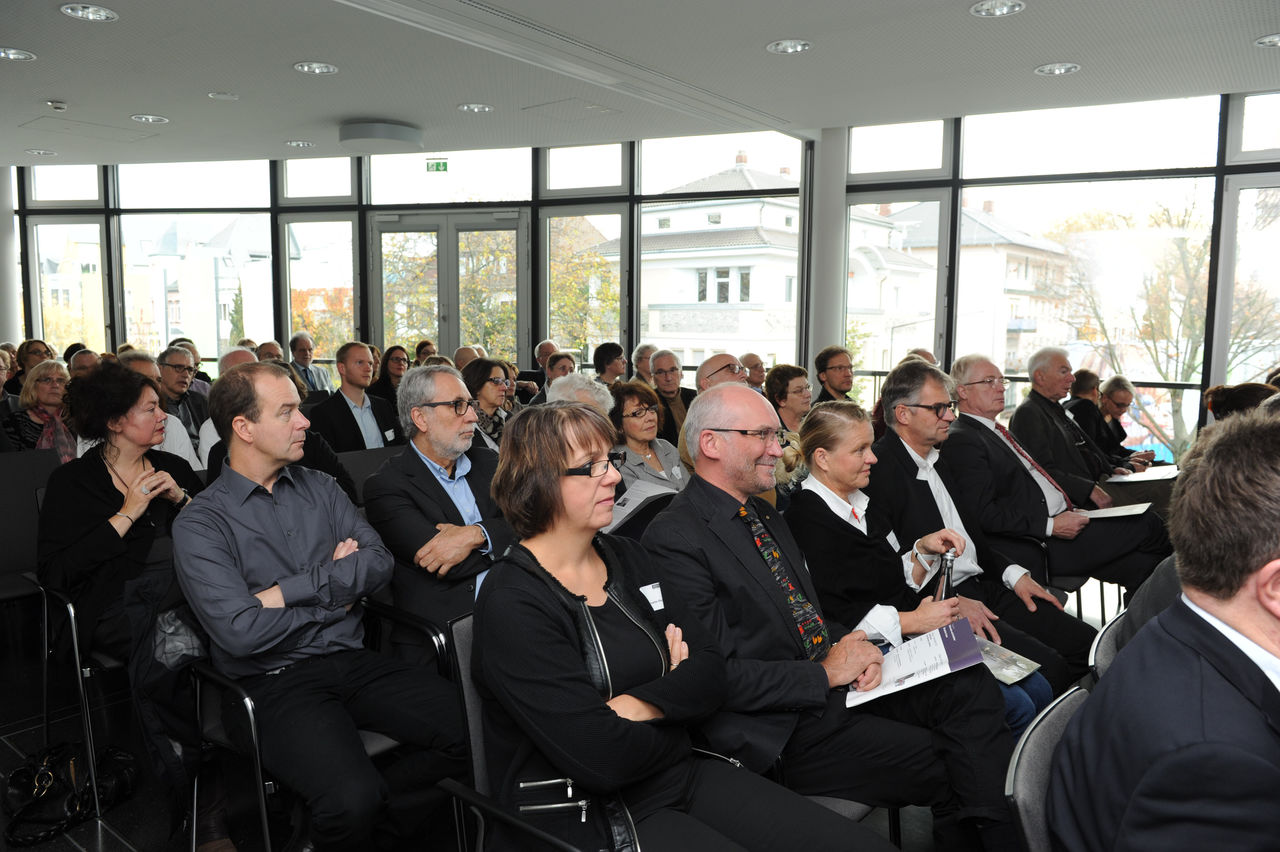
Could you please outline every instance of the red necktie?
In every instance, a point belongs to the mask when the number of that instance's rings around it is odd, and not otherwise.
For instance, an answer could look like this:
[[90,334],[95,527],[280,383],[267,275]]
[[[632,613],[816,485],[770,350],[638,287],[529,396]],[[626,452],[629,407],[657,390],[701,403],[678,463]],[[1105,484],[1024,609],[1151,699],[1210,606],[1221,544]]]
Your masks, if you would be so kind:
[[1058,491],[1064,498],[1068,512],[1074,508],[1071,500],[1065,491],[1018,443],[1004,426],[996,421],[995,428],[1022,458],[1024,459]]

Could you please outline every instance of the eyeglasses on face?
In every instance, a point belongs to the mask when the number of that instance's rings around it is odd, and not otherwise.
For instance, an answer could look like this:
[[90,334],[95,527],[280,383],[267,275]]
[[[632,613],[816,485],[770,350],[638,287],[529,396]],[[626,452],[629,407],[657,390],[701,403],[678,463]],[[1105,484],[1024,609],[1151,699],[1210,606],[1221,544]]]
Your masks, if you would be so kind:
[[677,375],[682,372],[680,367],[672,367],[665,369],[656,369],[652,371],[653,375],[658,376],[668,376]]
[[708,374],[707,379],[715,375],[720,372],[727,370],[733,375],[741,374],[744,370],[741,364],[734,362],[730,362],[715,370]]
[[512,384],[511,380],[499,377],[489,377],[485,381],[501,387],[507,387]]
[[162,366],[184,374],[188,376],[192,376],[195,374],[195,370],[194,366],[174,363],[164,363]]
[[434,408],[446,406],[451,406],[456,416],[463,416],[469,407],[474,410],[478,410],[479,401],[475,399],[467,399],[460,398],[452,400],[439,402],[420,403],[414,408]]
[[387,360],[389,364],[406,365],[409,363],[409,359],[405,357],[401,356],[394,356]]
[[928,405],[924,404],[917,404],[899,403],[906,407],[928,410],[932,411],[938,419],[942,419],[945,413],[949,411],[953,414],[955,413],[957,404],[955,401],[943,402]]
[[706,427],[708,431],[735,433],[760,439],[767,445],[773,442],[777,442],[781,443],[781,437],[784,430],[777,428],[765,428],[749,430],[745,429],[726,428],[716,427]]
[[54,385],[61,387],[65,387],[68,383],[68,379],[60,377],[47,376],[43,376],[35,380],[37,383],[45,386]]
[[853,369],[852,365],[833,365],[826,367],[825,372],[852,373]]
[[998,385],[1001,387],[1007,387],[1010,383],[1010,379],[1003,377],[989,377],[980,380],[964,383],[963,386],[984,385],[991,387]]
[[32,348],[25,354],[29,355],[42,357],[46,359],[52,359],[54,356],[51,350],[45,349],[40,349]]
[[811,394],[813,389],[811,384],[807,384],[788,390],[788,395],[796,395]]
[[643,407],[637,408],[629,412],[624,413],[620,416],[627,418],[640,418],[652,415],[656,416],[658,409],[658,405],[649,405]]
[[603,477],[611,465],[619,469],[625,458],[625,454],[621,452],[609,452],[606,458],[592,461],[580,466],[566,469],[562,475],[569,476],[589,476],[595,478]]

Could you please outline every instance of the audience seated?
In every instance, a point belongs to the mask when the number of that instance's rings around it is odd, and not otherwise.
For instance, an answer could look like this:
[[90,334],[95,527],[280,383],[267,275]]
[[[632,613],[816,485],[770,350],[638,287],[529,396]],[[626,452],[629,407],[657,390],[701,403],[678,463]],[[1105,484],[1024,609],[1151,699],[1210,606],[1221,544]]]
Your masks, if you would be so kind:
[[1004,724],[1001,694],[987,672],[970,668],[851,709],[845,708],[846,689],[870,689],[879,682],[881,654],[864,635],[825,617],[799,550],[781,516],[754,495],[772,488],[779,424],[771,404],[746,386],[729,385],[709,390],[692,403],[685,426],[697,474],[648,530],[643,543],[661,570],[663,594],[677,596],[726,657],[728,691],[723,708],[698,726],[696,741],[714,751],[734,757],[756,772],[769,770],[780,757],[785,784],[803,794],[839,796],[878,805],[926,804],[933,805],[935,846],[940,850],[1018,848],[1003,794],[1003,779],[1014,742]]
[[767,370],[762,358],[754,352],[748,352],[740,356],[739,360],[747,376],[747,384],[758,392],[763,393]]
[[465,368],[466,365],[476,358],[480,357],[476,347],[470,346],[460,346],[455,351],[453,357],[453,361],[459,371]]
[[[1088,673],[1088,652],[1096,630],[1062,611],[1060,602],[1032,577],[1028,570],[988,543],[972,507],[961,498],[963,487],[944,446],[955,418],[951,377],[921,359],[901,362],[886,378],[881,394],[888,432],[872,446],[879,463],[872,469],[869,484],[863,490],[888,519],[902,553],[914,548],[917,540],[946,527],[965,539],[965,550],[956,557],[953,582],[960,601],[960,612],[978,633],[1040,663],[1042,673],[1059,695]],[[907,579],[911,588],[928,593],[936,582],[939,559],[918,556],[923,567]]]
[[1204,396],[1204,404],[1215,420],[1221,420],[1241,412],[1251,411],[1268,398],[1280,391],[1280,389],[1270,384],[1256,383],[1252,382],[1233,385],[1219,385],[1206,390]]
[[254,350],[255,354],[258,360],[265,361],[274,361],[284,363],[283,350],[279,343],[273,340],[259,344]]
[[1126,461],[1135,472],[1141,472],[1154,461],[1154,451],[1137,452],[1123,445],[1127,437],[1120,419],[1129,409],[1134,399],[1135,388],[1124,376],[1113,376],[1103,385],[1098,375],[1086,369],[1075,370],[1070,396],[1063,405],[1083,431],[1106,453],[1113,464],[1123,465]]
[[627,364],[625,353],[620,344],[611,341],[599,344],[593,353],[593,365],[596,375],[596,380],[605,384],[609,385],[625,377]]
[[660,349],[651,355],[651,370],[655,385],[664,414],[658,436],[672,444],[678,446],[682,427],[687,411],[697,392],[693,389],[681,387],[683,372],[681,360],[672,350]]
[[623,455],[620,467],[623,482],[629,487],[633,482],[641,481],[678,491],[688,483],[688,475],[680,461],[678,449],[657,436],[662,421],[663,413],[656,392],[643,380],[615,382],[610,388],[614,404],[609,414],[617,433],[614,451]]
[[201,370],[202,358],[194,342],[189,337],[178,337],[169,342],[168,347],[180,346],[191,353],[195,372],[192,379],[191,388],[201,395],[207,397],[212,380],[208,374]]
[[1066,729],[1054,757],[1047,798],[1047,819],[1055,850],[1267,849],[1275,847],[1275,793],[1280,780],[1280,697],[1275,684],[1280,675],[1280,567],[1277,545],[1280,528],[1280,421],[1260,415],[1236,415],[1204,432],[1183,460],[1171,507],[1170,527],[1183,594],[1126,645]]
[[392,403],[366,393],[372,381],[373,357],[367,344],[352,341],[342,345],[335,355],[340,381],[339,391],[310,410],[309,416],[313,429],[322,435],[336,453],[346,452],[402,444],[403,438]]
[[[3,386],[11,372],[13,362],[8,351],[0,348],[0,419],[4,418],[18,407],[18,397],[4,390]],[[0,427],[0,452],[14,449],[5,430]]]
[[13,362],[11,366],[11,372],[3,387],[6,392],[15,396],[19,395],[24,385],[29,371],[37,364],[47,360],[53,360],[55,356],[51,347],[41,339],[30,339],[22,342],[13,355]]
[[552,383],[557,379],[575,371],[576,362],[572,353],[562,352],[554,352],[547,358],[545,380],[537,394],[532,397],[529,402],[530,405],[544,404],[547,400],[547,395]]
[[521,402],[529,405],[535,397],[544,390],[547,382],[549,365],[549,358],[560,350],[555,340],[545,339],[538,343],[534,350],[535,369],[524,371],[518,371],[515,377],[517,390]]
[[853,376],[852,355],[844,346],[832,345],[820,350],[815,356],[815,376],[822,389],[815,403],[846,399],[852,387]]
[[60,460],[65,463],[76,457],[76,439],[66,422],[65,396],[69,379],[67,371],[60,361],[43,360],[33,364],[26,372],[25,381],[18,396],[19,408],[9,413],[4,422],[4,427],[11,445],[17,450],[52,449],[56,451]]
[[[175,566],[183,591],[210,638],[212,663],[225,675],[236,678],[253,699],[264,767],[305,801],[310,818],[310,841],[319,849],[365,850],[376,846],[399,848],[423,842],[421,823],[435,811],[428,791],[439,778],[466,775],[458,699],[452,687],[436,674],[363,649],[360,599],[386,584],[392,571],[393,557],[330,477],[296,465],[302,454],[307,422],[299,410],[299,396],[283,365],[263,362],[240,365],[221,377],[211,392],[210,407],[219,436],[229,448],[228,467],[181,515],[174,527]],[[383,774],[369,761],[358,732],[360,728],[378,731],[402,743],[395,762]],[[233,740],[246,741],[242,714],[223,714]]]
[[574,372],[556,379],[547,396],[547,402],[578,402],[594,406],[607,417],[615,402],[607,387],[583,373]]
[[208,417],[207,396],[192,390],[195,371],[194,355],[186,348],[181,346],[170,346],[158,355],[156,360],[160,370],[160,391],[162,400],[168,413],[173,415],[180,421],[196,451],[200,451],[199,434],[200,427]]
[[[1049,563],[1065,575],[1094,577],[1125,586],[1131,592],[1143,583],[1157,563],[1172,551],[1162,521],[1149,509],[1141,515],[1092,520],[1076,508],[1063,487],[1041,467],[996,418],[1004,410],[1006,379],[991,360],[981,355],[967,355],[956,360],[951,368],[961,412],[950,428],[943,455],[956,483],[955,496],[993,545],[1035,574],[1043,563],[1042,541],[1047,548]],[[1042,574],[1037,578],[1045,584],[1050,580]]]
[[74,380],[86,374],[96,367],[101,361],[100,355],[82,346],[65,361],[67,365],[70,379]]
[[398,387],[404,375],[410,364],[407,351],[403,346],[394,345],[387,348],[382,356],[377,378],[373,382],[368,389],[369,394],[383,399],[395,407]]
[[813,395],[807,372],[803,367],[781,363],[769,370],[764,381],[763,394],[773,405],[784,430],[780,437],[783,453],[775,466],[775,485],[779,500],[785,502],[809,473],[804,463],[798,436],[800,425],[812,406]]
[[[292,360],[289,366],[302,380],[309,391],[325,390],[333,391],[332,379],[328,371],[323,366],[313,364],[315,344],[311,335],[305,331],[298,331],[288,341]],[[261,360],[267,360],[260,355]]]
[[[491,497],[491,482],[499,456],[476,438],[476,406],[457,371],[448,366],[416,367],[406,373],[399,392],[399,414],[409,443],[400,454],[389,459],[364,484],[367,517],[396,559],[391,591],[397,606],[442,626],[473,609],[475,594],[491,564],[516,538]],[[409,659],[426,660],[431,654],[420,632],[397,631],[393,637]]]
[[428,357],[437,355],[437,348],[435,343],[428,339],[422,339],[416,344],[414,352],[414,361],[413,366],[426,366],[425,359]]
[[460,369],[468,394],[477,401],[476,414],[478,419],[476,424],[477,440],[494,451],[499,449],[503,429],[510,414],[504,407],[509,381],[504,367],[500,362],[486,358],[476,358]]
[[522,539],[495,567],[476,604],[473,670],[485,704],[483,719],[489,768],[500,801],[532,822],[584,849],[613,848],[668,850],[893,849],[868,830],[756,775],[692,751],[688,727],[719,706],[725,693],[724,657],[640,546],[628,540],[596,534],[611,519],[612,496],[620,475],[609,458],[615,430],[595,409],[582,405],[553,404],[530,409],[512,421],[493,487],[502,508]]
[[641,343],[633,350],[631,358],[634,373],[632,378],[641,380],[652,387],[654,383],[652,373],[651,362],[652,354],[659,350],[657,346],[651,343]]

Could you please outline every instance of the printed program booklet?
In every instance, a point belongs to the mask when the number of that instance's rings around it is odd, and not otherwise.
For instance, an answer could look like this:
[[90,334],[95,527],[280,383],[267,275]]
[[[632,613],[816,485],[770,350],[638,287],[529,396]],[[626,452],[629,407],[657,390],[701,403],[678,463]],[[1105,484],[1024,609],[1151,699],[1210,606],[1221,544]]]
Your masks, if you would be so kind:
[[983,655],[967,618],[962,618],[950,624],[916,637],[889,651],[884,658],[881,681],[877,687],[867,692],[848,691],[846,707],[853,707],[965,668],[984,663]]
[[984,663],[997,679],[1007,685],[1015,684],[1041,668],[1039,663],[982,637],[975,637],[981,651]]

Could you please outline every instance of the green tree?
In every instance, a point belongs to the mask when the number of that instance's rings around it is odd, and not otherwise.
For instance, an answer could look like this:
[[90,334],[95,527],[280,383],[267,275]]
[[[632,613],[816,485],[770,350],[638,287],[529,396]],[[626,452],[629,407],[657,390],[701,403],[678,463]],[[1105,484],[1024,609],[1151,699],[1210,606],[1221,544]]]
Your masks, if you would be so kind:
[[516,345],[517,320],[516,311],[517,287],[516,232],[511,230],[474,230],[459,232],[458,255],[459,320],[460,340],[463,345],[480,344],[491,357],[513,360],[519,355]]
[[438,248],[436,232],[395,232],[382,234],[383,314],[384,340],[387,345],[398,343],[410,349],[422,338],[436,340],[439,330],[438,283]]
[[244,324],[243,285],[241,284],[235,294],[230,312],[228,338],[231,345],[245,337]]
[[[856,319],[850,318],[847,322],[844,346],[849,350],[852,369],[856,371],[863,367],[863,347],[866,341],[872,336],[872,332]],[[848,396],[856,402],[861,403],[864,385],[876,380],[859,381],[859,377],[855,376],[855,380]],[[878,397],[879,387],[873,389],[873,396]],[[816,376],[810,378],[816,387]]]
[[548,237],[549,335],[563,349],[587,352],[603,341],[619,341],[620,277],[616,266],[596,250],[606,239],[585,217],[555,217],[550,221]]

